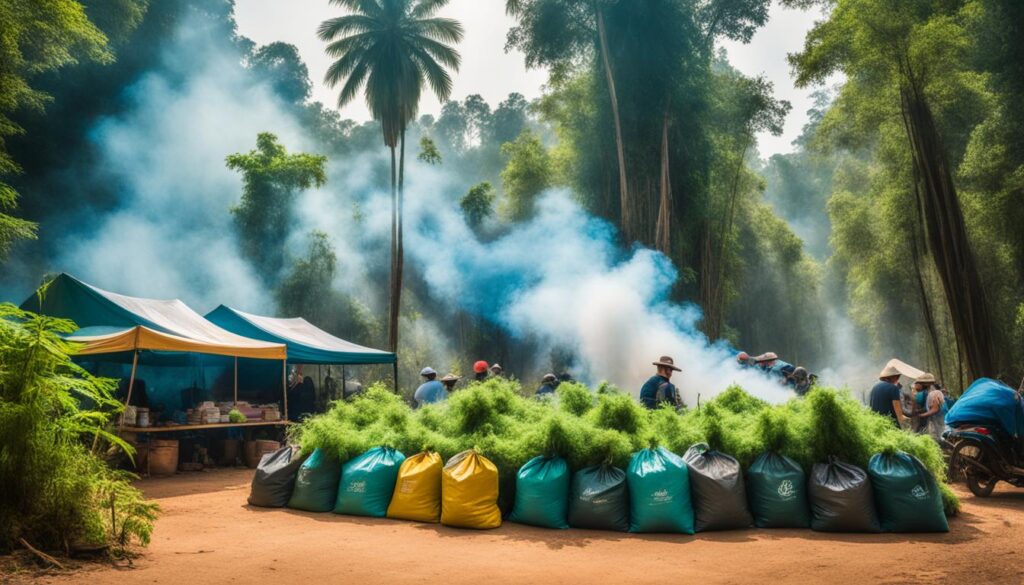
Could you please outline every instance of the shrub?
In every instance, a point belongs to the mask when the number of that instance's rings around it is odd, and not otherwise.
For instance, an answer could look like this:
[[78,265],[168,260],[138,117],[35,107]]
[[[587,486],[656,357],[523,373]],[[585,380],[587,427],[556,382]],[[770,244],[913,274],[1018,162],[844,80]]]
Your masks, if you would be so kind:
[[108,444],[131,455],[132,448],[106,428],[123,407],[114,399],[115,381],[92,376],[69,359],[76,349],[59,336],[77,329],[70,321],[36,315],[7,304],[0,304],[0,488],[0,551],[8,551],[19,545],[20,538],[42,549],[68,549],[76,545],[112,545],[120,551],[132,542],[148,543],[157,506],[144,500],[140,492],[130,484],[131,475],[110,469],[97,453]]

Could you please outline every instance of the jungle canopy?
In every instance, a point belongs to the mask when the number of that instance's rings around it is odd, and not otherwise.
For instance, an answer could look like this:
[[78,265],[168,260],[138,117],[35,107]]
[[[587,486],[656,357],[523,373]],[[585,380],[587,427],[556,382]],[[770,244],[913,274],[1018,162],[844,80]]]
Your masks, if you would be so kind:
[[206,319],[220,327],[242,336],[274,343],[282,343],[287,346],[288,362],[303,364],[340,365],[391,364],[396,362],[396,354],[358,345],[334,336],[318,328],[302,318],[276,318],[254,315],[222,305],[206,315]]
[[80,328],[67,339],[85,344],[78,355],[110,354],[138,350],[188,352],[249,358],[283,360],[288,356],[284,344],[247,338],[223,329],[208,321],[180,300],[158,300],[132,297],[105,291],[62,273],[50,283],[41,298],[38,291],[21,304],[21,309],[73,320]]

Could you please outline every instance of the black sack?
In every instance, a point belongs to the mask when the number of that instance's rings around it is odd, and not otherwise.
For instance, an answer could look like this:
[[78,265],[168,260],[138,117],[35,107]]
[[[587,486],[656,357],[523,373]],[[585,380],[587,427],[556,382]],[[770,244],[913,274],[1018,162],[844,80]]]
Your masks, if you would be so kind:
[[743,475],[740,465],[735,458],[715,450],[710,450],[706,444],[701,443],[693,446],[685,453],[684,458],[689,468],[689,479],[695,517],[695,528],[696,532],[749,528],[753,523],[753,519],[749,511]]
[[809,491],[812,514],[811,526],[813,530],[835,532],[879,532],[880,528],[875,508],[873,491],[869,477],[866,472],[858,467],[832,459],[829,463],[814,464],[810,480]]
[[274,452],[264,455],[258,465],[253,478],[248,503],[255,506],[266,507],[285,507],[288,503],[292,493],[298,470],[304,460],[301,456],[293,459],[291,447],[284,447]]
[[626,474],[623,470],[609,465],[600,465],[582,469],[573,474],[570,491],[568,521],[570,527],[625,532],[629,531],[629,519],[630,505]]

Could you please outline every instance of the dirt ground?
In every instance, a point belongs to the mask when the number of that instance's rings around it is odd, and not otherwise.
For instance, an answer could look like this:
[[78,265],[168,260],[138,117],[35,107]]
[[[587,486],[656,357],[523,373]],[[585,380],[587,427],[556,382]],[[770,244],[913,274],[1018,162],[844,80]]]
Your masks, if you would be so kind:
[[147,584],[263,583],[312,585],[322,583],[444,583],[448,584],[549,583],[751,583],[755,582],[852,584],[863,583],[1024,583],[1024,570],[1019,551],[1024,540],[1024,490],[1001,489],[988,500],[963,494],[963,512],[951,522],[951,532],[938,535],[839,535],[800,530],[754,530],[699,534],[695,536],[622,534],[580,530],[553,531],[508,523],[497,530],[482,532],[388,520],[254,508],[246,505],[251,470],[223,470],[140,481],[141,488],[163,508],[151,545],[131,567],[92,566],[68,575],[39,576],[32,583]]

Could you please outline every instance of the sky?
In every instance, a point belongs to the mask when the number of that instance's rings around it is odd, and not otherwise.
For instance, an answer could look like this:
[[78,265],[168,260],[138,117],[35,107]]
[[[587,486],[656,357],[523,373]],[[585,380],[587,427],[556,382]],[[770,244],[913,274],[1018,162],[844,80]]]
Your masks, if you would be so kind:
[[[506,32],[514,22],[504,12],[505,0],[452,0],[440,14],[460,20],[466,30],[465,38],[458,48],[462,56],[462,65],[454,80],[452,98],[460,100],[471,94],[481,94],[493,107],[512,92],[518,92],[531,99],[541,96],[547,76],[544,70],[526,69],[521,52],[505,52]],[[768,25],[759,30],[749,45],[733,42],[724,43],[734,67],[748,75],[763,75],[774,84],[777,98],[791,101],[793,109],[786,122],[784,133],[778,137],[767,134],[759,136],[759,148],[763,157],[788,152],[807,118],[806,112],[812,104],[810,95],[814,88],[800,89],[794,87],[785,55],[801,48],[806,33],[820,16],[817,12],[785,9],[773,2]],[[309,70],[314,85],[313,98],[330,106],[336,102],[337,92],[325,86],[322,81],[330,62],[315,32],[321,22],[343,12],[325,0],[236,0],[236,16],[240,33],[260,44],[281,41],[296,45]],[[369,119],[368,109],[360,98],[340,110],[342,117],[363,121]],[[424,94],[419,113],[438,115],[441,106],[432,95]]]

